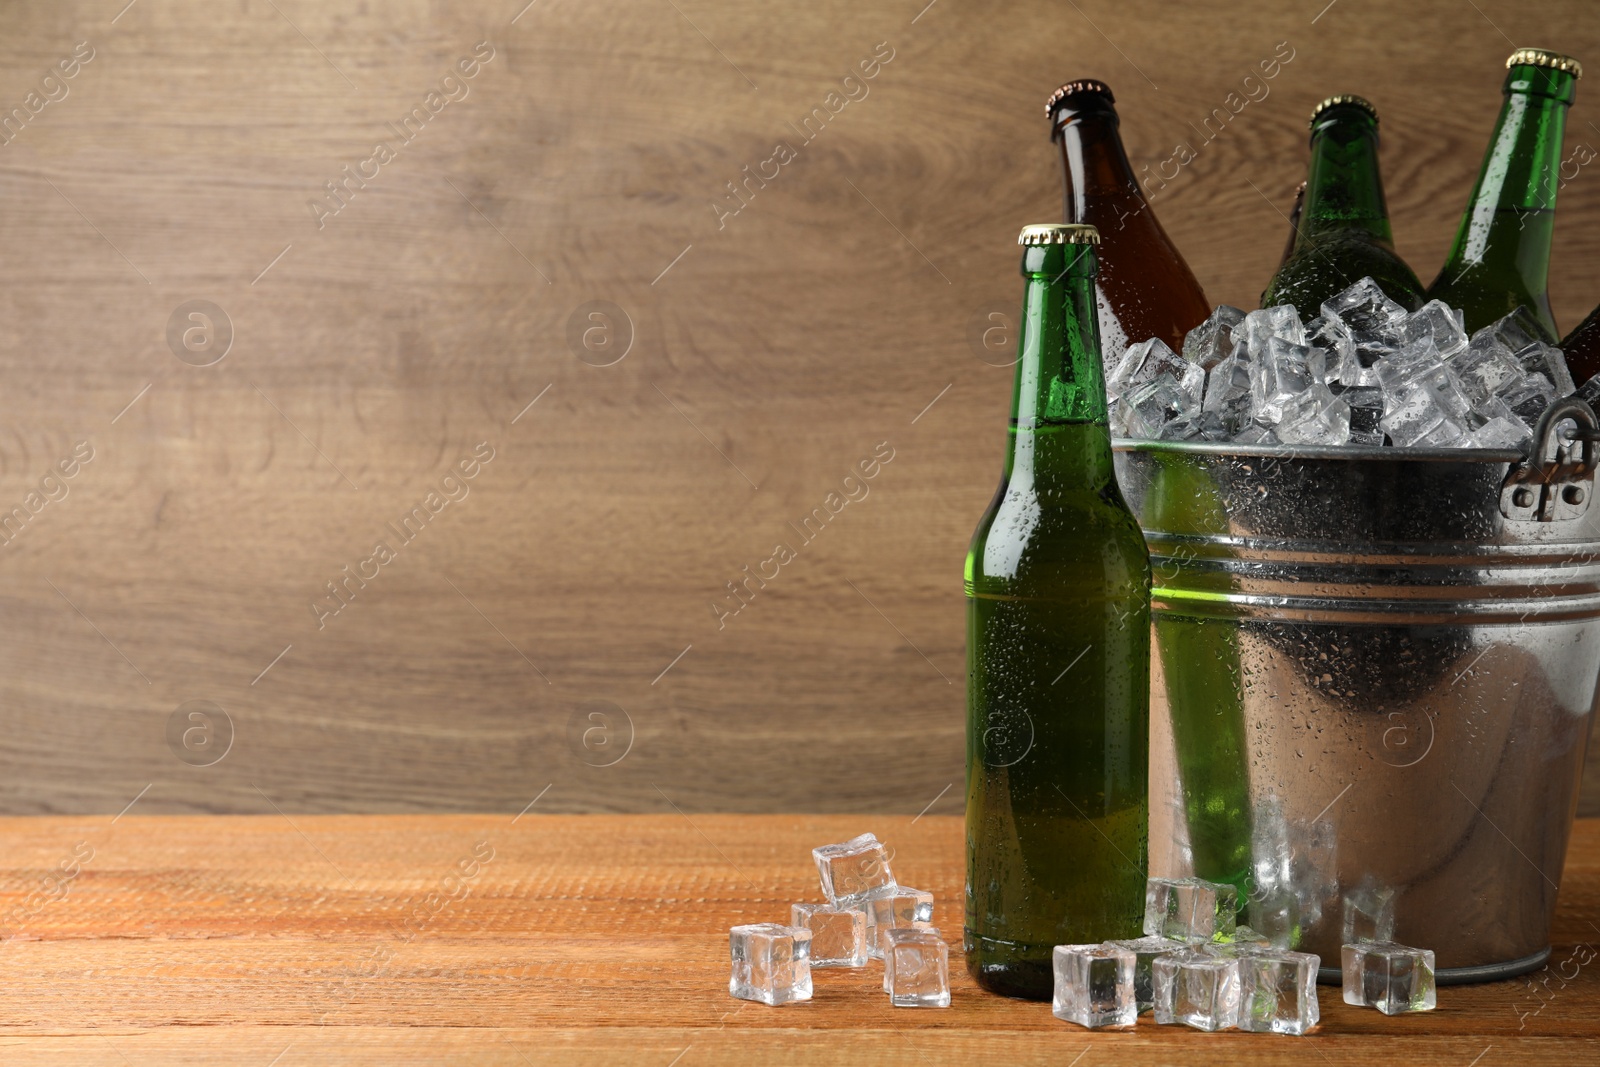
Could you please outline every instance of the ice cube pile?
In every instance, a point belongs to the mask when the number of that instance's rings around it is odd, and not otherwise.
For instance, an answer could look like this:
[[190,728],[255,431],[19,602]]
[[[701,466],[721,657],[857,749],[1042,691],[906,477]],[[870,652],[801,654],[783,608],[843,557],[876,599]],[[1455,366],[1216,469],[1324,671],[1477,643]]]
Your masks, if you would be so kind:
[[1137,1015],[1152,1010],[1157,1024],[1180,1024],[1206,1031],[1227,1029],[1300,1035],[1318,1024],[1320,1016],[1315,983],[1320,960],[1316,955],[1292,951],[1246,926],[1237,925],[1238,893],[1235,886],[1191,878],[1150,878],[1147,883],[1144,937],[1092,945],[1065,945],[1054,948],[1054,1015],[1089,1028],[1123,1028],[1134,1025]]
[[1560,350],[1540,340],[1531,318],[1522,308],[1467,337],[1461,313],[1434,299],[1412,313],[1388,298],[1371,278],[1364,278],[1323,304],[1319,315],[1304,324],[1293,306],[1285,305],[1248,312],[1224,304],[1186,336],[1181,356],[1154,338],[1130,346],[1108,369],[1106,382],[1112,436],[1128,438],[1322,446],[1389,446],[1405,448],[1514,448],[1524,446],[1545,407],[1576,390]]
[[732,968],[729,989],[732,996],[776,1006],[812,998],[812,968],[864,968],[870,958],[884,961],[882,988],[896,1007],[948,1007],[950,1003],[948,947],[932,924],[933,894],[897,884],[890,868],[888,849],[869,832],[845,842],[821,846],[812,851],[826,902],[794,902],[788,926],[770,923],[731,927],[729,941]]

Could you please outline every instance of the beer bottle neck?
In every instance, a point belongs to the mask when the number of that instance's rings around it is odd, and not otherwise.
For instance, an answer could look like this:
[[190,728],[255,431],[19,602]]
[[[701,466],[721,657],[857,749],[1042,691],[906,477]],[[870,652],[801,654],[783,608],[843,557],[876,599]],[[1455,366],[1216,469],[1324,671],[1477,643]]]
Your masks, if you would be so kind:
[[1323,122],[1313,134],[1303,207],[1295,238],[1296,251],[1334,236],[1366,236],[1392,248],[1392,237],[1378,164],[1378,140],[1376,119],[1353,110]]
[[1122,204],[1133,212],[1144,205],[1144,199],[1120,139],[1117,115],[1108,104],[1072,112],[1060,111],[1055,137],[1061,153],[1065,204],[1064,221],[1071,223],[1103,223],[1107,216],[1094,208],[1110,203]]
[[1554,212],[1566,113],[1574,97],[1576,79],[1569,71],[1519,64],[1507,73],[1505,100],[1443,275],[1451,278],[1472,267],[1503,258],[1514,266],[1533,295],[1546,291],[1552,230],[1548,217]]
[[1097,266],[1092,246],[1079,244],[1030,246],[1024,249],[1023,272],[1026,283],[1012,411],[1012,438],[1006,461],[1005,476],[1012,486],[1030,485],[1041,491],[1095,488],[1113,477],[1104,382],[1099,349],[1094,281]]

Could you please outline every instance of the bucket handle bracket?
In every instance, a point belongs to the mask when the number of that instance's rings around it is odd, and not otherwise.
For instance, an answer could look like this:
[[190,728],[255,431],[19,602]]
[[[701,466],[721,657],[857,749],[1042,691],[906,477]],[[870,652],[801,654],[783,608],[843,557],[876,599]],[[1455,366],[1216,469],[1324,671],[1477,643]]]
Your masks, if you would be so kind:
[[[1594,489],[1597,444],[1600,440],[1600,420],[1588,404],[1572,395],[1548,406],[1535,427],[1527,460],[1513,465],[1502,483],[1500,502],[1501,513],[1510,520],[1547,522],[1572,520],[1586,514]],[[1558,432],[1561,425],[1569,421],[1577,423],[1577,434],[1567,437]]]

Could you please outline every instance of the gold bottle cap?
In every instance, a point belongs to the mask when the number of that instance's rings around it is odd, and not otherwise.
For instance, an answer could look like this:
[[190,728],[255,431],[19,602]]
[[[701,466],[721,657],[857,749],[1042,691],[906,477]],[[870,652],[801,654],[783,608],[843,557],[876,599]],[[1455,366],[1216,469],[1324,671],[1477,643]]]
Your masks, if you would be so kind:
[[1097,227],[1087,224],[1073,224],[1053,223],[1051,224],[1032,224],[1023,227],[1018,239],[1018,245],[1033,246],[1056,244],[1084,244],[1099,245],[1100,237]]
[[1528,65],[1551,68],[1572,74],[1575,79],[1581,79],[1582,69],[1580,62],[1572,57],[1544,49],[1524,48],[1516,51],[1506,60],[1507,69],[1517,65]]
[[1097,79],[1080,79],[1066,83],[1054,91],[1047,102],[1047,117],[1053,119],[1056,111],[1063,101],[1072,96],[1080,93],[1091,92],[1103,95],[1110,102],[1114,103],[1115,99],[1109,86]]
[[1309,123],[1313,126],[1324,111],[1335,106],[1347,105],[1356,107],[1369,115],[1376,124],[1378,120],[1378,115],[1375,107],[1371,102],[1360,96],[1349,94],[1338,94],[1325,99],[1314,108],[1311,114]]

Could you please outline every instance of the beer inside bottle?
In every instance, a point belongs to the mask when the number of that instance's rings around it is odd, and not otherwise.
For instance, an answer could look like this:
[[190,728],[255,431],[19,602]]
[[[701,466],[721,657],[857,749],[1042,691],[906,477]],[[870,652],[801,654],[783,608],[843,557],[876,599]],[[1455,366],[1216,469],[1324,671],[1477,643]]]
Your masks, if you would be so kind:
[[1098,294],[1098,326],[1103,358],[1113,365],[1128,345],[1156,336],[1176,352],[1182,351],[1185,334],[1206,319],[1212,310],[1199,283],[1157,219],[1134,174],[1121,141],[1113,94],[1104,82],[1084,78],[1059,87],[1046,103],[1054,140],[1060,149],[1064,184],[1064,223],[1094,225],[1107,239],[1099,257]]
[[1565,120],[1582,70],[1576,59],[1539,49],[1521,49],[1508,58],[1503,104],[1476,182],[1445,265],[1426,293],[1464,311],[1466,330],[1475,331],[1522,306],[1533,314],[1545,341],[1553,344],[1559,335],[1548,298],[1548,271]]
[[1293,304],[1304,322],[1319,314],[1322,303],[1362,278],[1370,275],[1391,299],[1412,311],[1423,304],[1423,287],[1414,272],[1395,251],[1378,164],[1378,119],[1373,105],[1358,96],[1340,95],[1326,99],[1312,112],[1310,158],[1301,213],[1294,228],[1292,250],[1268,284],[1261,298],[1262,307]]
[[967,890],[965,924],[968,967],[983,988],[1010,996],[1045,999],[1052,995],[1052,947],[1140,935],[1148,841],[1149,562],[1144,539],[1115,482],[1096,324],[1094,227],[1052,224],[1023,230],[1025,297],[1008,448],[1000,488],[977,526],[965,566],[968,624]]

